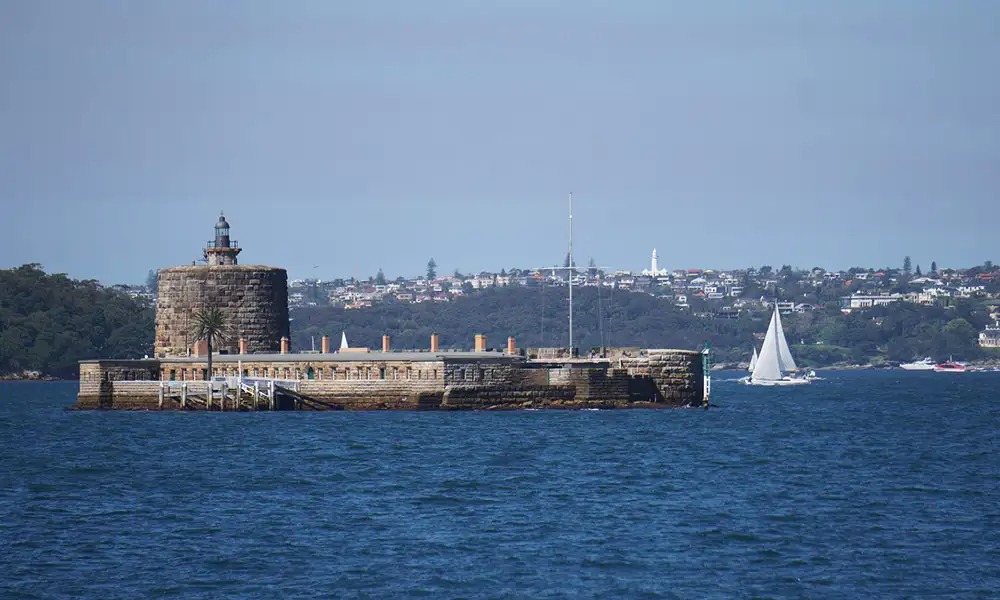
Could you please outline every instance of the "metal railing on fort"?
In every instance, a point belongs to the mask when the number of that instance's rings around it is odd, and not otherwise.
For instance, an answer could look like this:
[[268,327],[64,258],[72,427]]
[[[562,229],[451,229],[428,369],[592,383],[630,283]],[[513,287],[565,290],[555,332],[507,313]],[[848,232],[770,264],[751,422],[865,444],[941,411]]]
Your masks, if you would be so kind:
[[239,244],[237,240],[230,240],[228,246],[216,246],[215,240],[211,240],[206,242],[206,249],[214,249],[218,248],[220,249],[224,248],[231,249],[235,249],[239,248]]

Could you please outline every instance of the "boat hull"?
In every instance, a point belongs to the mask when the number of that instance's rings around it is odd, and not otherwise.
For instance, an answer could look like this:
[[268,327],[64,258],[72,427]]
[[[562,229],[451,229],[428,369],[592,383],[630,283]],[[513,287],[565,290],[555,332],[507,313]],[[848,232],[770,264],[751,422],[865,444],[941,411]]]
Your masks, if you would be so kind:
[[804,378],[784,378],[780,380],[762,380],[754,381],[752,378],[748,377],[740,380],[743,384],[750,386],[772,387],[781,386],[788,386],[809,384],[813,380]]
[[951,361],[948,361],[943,363],[939,364],[934,367],[934,371],[940,373],[942,372],[947,373],[962,373],[967,371],[965,365]]

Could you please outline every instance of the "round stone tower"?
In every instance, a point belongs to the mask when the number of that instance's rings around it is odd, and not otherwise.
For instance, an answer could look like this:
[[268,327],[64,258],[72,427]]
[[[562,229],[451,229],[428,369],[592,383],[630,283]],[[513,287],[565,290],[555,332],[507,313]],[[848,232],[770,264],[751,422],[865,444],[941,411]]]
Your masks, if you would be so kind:
[[289,318],[287,296],[287,272],[283,269],[265,266],[237,265],[237,257],[241,249],[236,241],[230,239],[228,222],[221,216],[215,227],[215,240],[209,241],[204,250],[206,264],[170,268],[159,271],[155,339],[155,357],[170,357],[187,356],[196,342],[192,333],[194,313],[208,307],[217,307],[223,311],[230,331],[228,343],[219,344],[218,352],[233,354],[239,353],[239,338],[246,339],[248,352],[278,352],[282,337],[289,337]]

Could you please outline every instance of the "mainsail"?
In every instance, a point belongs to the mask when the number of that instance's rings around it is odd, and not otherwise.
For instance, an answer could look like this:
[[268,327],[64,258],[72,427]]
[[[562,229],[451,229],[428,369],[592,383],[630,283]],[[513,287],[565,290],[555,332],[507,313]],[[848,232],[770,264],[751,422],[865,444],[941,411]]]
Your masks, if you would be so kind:
[[758,356],[756,346],[754,346],[752,357],[749,364],[748,371],[752,373],[758,360]]
[[779,344],[777,338],[780,325],[777,319],[777,310],[774,311],[760,352],[751,377],[751,382],[764,382],[781,380],[783,376],[780,360]]

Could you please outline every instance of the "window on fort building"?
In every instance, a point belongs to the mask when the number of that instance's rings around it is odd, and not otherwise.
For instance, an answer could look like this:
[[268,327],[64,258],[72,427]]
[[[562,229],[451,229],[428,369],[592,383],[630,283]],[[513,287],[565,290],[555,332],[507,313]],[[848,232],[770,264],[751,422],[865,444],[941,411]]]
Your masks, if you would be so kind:
[[412,378],[412,369],[408,367],[406,370],[406,379],[408,379],[408,380]]
[[244,378],[248,376],[248,370],[246,369],[244,369],[242,374]]
[[176,370],[172,369],[169,372],[169,380],[171,381],[175,381],[176,379]]
[[379,379],[384,380],[386,377],[386,368],[384,367],[380,367],[379,370]]
[[284,377],[285,379],[289,379],[290,377],[290,368],[286,367],[284,369]]
[[295,368],[295,379],[302,379],[302,375],[301,370],[300,368]]
[[254,368],[253,371],[253,375],[254,377],[258,377],[259,375],[259,370],[258,368]]

